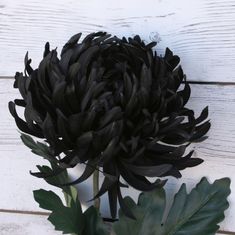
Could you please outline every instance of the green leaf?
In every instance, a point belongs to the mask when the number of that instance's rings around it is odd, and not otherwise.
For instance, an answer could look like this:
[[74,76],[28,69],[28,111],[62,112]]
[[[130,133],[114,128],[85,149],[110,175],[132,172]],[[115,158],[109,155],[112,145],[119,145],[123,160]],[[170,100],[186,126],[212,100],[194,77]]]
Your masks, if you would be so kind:
[[[53,155],[51,154],[49,146],[43,143],[39,142],[35,142],[31,136],[21,133],[21,138],[24,144],[32,150],[32,152],[45,158],[49,160],[51,165],[51,167],[45,165],[41,166],[37,165],[39,172],[33,173],[31,171],[31,174],[37,177],[42,178],[48,183],[55,186],[57,185],[61,185],[69,181],[68,173],[66,169],[62,169],[56,165],[53,161]],[[71,186],[57,186],[61,188],[62,188],[64,193],[67,205],[70,206],[72,198],[75,202],[76,201],[77,193],[77,191],[75,187]]]
[[63,234],[67,234],[74,233],[79,235],[83,233],[82,232],[84,228],[84,223],[85,223],[83,214],[82,213],[81,206],[77,198],[75,202],[73,200],[71,203],[71,207],[66,207],[61,200],[56,194],[51,191],[48,191],[41,189],[39,190],[34,191],[34,197],[37,202],[38,202],[40,207],[44,209],[52,211],[52,212],[48,218],[49,221],[55,226],[55,230],[63,231]]
[[217,180],[212,184],[209,183],[206,178],[202,178],[202,179],[191,192],[187,195],[185,183],[183,184],[177,194],[175,195],[173,203],[167,216],[166,221],[162,222],[164,210],[165,210],[166,202],[165,192],[163,188],[154,190],[155,191],[140,194],[137,205],[131,198],[127,197],[124,199],[126,204],[130,209],[136,218],[136,221],[126,217],[121,211],[119,212],[120,220],[114,224],[113,228],[116,234],[117,235],[137,234],[154,235],[197,235],[201,234],[206,235],[214,235],[219,228],[218,223],[224,219],[224,212],[228,207],[228,203],[227,198],[230,193],[230,180],[227,178]]
[[84,235],[108,235],[107,227],[103,222],[97,210],[93,205],[86,210],[84,214],[85,218],[85,223],[86,223],[84,231]]
[[65,183],[69,180],[68,173],[66,169],[63,169],[59,167],[55,164],[51,163],[51,167],[45,165],[39,166],[41,165],[37,165],[39,172],[35,173],[30,173],[33,175],[40,178],[44,178],[46,181],[48,183],[55,186],[57,185],[61,185]]
[[63,205],[62,201],[61,200],[55,193],[51,191],[48,191],[41,189],[39,190],[34,191],[34,196],[35,200],[39,203],[40,208],[42,208],[48,210],[60,210]]
[[[59,186],[62,185],[69,181],[69,178],[67,170],[65,169],[61,172],[60,173],[61,168],[60,168],[55,164],[51,163],[51,167],[45,165],[41,166],[37,165],[39,172],[34,173],[30,173],[35,176],[44,178],[45,181],[50,184],[54,186],[58,187],[62,189],[65,197],[66,203],[69,207],[71,204],[71,200],[72,200],[76,201],[77,195],[77,189],[73,186]],[[53,175],[55,172],[59,172],[59,174]]]
[[35,148],[36,145],[34,140],[28,135],[21,133],[21,139],[24,144],[25,145],[29,148],[31,149]]
[[49,221],[55,226],[55,230],[61,231],[65,234],[88,235],[108,235],[106,227],[103,223],[101,218],[98,213],[94,207],[90,207],[85,213],[82,212],[81,205],[78,199],[77,194],[72,188],[71,193],[70,207],[65,206],[59,197],[53,192],[41,189],[33,191],[35,200],[38,202],[40,207],[47,210],[52,211],[48,218]]
[[46,144],[39,142],[35,142],[31,136],[21,133],[21,139],[24,144],[25,145],[29,148],[30,148],[33,153],[42,157],[50,161],[50,162],[54,162],[58,161],[56,159],[51,152],[50,148]]

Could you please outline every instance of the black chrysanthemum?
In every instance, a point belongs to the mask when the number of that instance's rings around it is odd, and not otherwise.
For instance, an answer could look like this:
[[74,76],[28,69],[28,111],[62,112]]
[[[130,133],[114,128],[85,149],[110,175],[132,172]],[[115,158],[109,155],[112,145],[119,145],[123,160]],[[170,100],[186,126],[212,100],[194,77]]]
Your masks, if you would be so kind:
[[[130,185],[139,190],[146,191],[162,185],[163,181],[157,180],[152,184],[146,177],[181,176],[180,170],[200,164],[203,160],[196,158],[191,158],[192,152],[185,154],[185,150],[189,143],[202,140],[210,127],[209,121],[205,121],[208,115],[208,108],[204,109],[199,117],[195,119],[193,111],[185,107],[190,95],[190,88],[182,69],[179,65],[180,59],[167,48],[164,57],[159,56],[151,49],[157,44],[153,42],[146,45],[138,36],[129,39],[113,37],[103,32],[89,34],[78,44],[81,34],[74,35],[64,46],[59,60],[56,50],[50,51],[48,42],[45,47],[44,57],[37,69],[31,68],[27,55],[25,61],[25,74],[16,72],[14,88],[18,88],[23,98],[9,103],[9,109],[19,129],[26,133],[46,140],[58,165],[62,169],[72,167],[79,163],[85,163],[86,167],[81,177],[72,183],[78,183],[87,179],[97,168],[101,168],[105,177],[97,197],[108,191],[112,217],[116,216],[116,204],[118,198],[121,207],[125,209],[119,187],[126,186],[120,182],[120,176]],[[18,116],[15,107],[16,105],[24,107],[25,122]],[[182,90],[178,91],[181,84],[183,84]]]

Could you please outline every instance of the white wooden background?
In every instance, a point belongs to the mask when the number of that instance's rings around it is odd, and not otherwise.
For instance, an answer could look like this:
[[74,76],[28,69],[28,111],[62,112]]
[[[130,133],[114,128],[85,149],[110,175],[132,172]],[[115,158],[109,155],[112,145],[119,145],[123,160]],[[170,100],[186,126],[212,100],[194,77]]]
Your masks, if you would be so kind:
[[[42,188],[56,190],[39,179],[31,177],[28,173],[30,169],[35,169],[35,165],[44,162],[38,157],[33,155],[22,145],[13,120],[8,113],[7,103],[18,95],[17,91],[12,89],[14,72],[23,70],[23,59],[26,51],[28,51],[35,67],[40,60],[45,42],[50,41],[52,46],[60,49],[70,36],[80,31],[86,34],[98,30],[106,31],[121,36],[131,36],[138,32],[146,41],[154,40],[158,42],[158,52],[163,53],[166,45],[181,57],[184,70],[192,84],[192,97],[188,106],[192,107],[199,112],[205,105],[209,105],[212,127],[208,138],[205,142],[194,146],[196,155],[204,159],[204,163],[196,168],[183,171],[183,177],[179,181],[171,179],[167,188],[170,193],[177,190],[182,182],[186,182],[190,189],[202,176],[206,176],[212,181],[218,178],[229,176],[232,181],[232,192],[229,198],[230,207],[226,212],[226,219],[221,224],[221,234],[235,234],[235,75],[235,0],[118,0],[49,0],[45,1],[35,0],[0,0],[0,145],[0,235],[45,235],[62,234],[54,231],[52,226],[47,221],[44,213],[33,200],[32,190]],[[82,193],[81,197],[84,201],[91,196],[88,183],[80,186]],[[102,202],[102,211],[104,215],[108,213],[104,198]],[[73,172],[74,176],[80,169],[76,169]]]

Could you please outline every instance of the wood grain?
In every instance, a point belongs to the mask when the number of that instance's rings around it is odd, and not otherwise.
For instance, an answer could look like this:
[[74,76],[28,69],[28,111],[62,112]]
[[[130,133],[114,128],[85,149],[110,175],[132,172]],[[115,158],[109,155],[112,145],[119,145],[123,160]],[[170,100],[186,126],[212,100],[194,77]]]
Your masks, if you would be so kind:
[[[169,200],[171,200],[173,193],[177,191],[181,183],[186,182],[189,191],[201,177],[206,176],[212,181],[222,177],[230,177],[232,181],[232,192],[229,198],[230,207],[226,212],[226,219],[221,225],[221,230],[231,231],[235,231],[235,213],[234,215],[235,207],[235,144],[235,118],[235,86],[213,85],[192,85],[192,95],[187,107],[192,107],[198,113],[204,106],[209,105],[210,114],[210,118],[212,122],[212,127],[209,133],[209,137],[205,142],[190,147],[195,149],[195,156],[203,158],[205,162],[199,166],[195,168],[184,170],[182,179],[178,180],[174,179],[170,179],[167,185],[167,189],[169,193]],[[27,211],[42,211],[33,200],[32,190],[41,188],[53,190],[62,196],[59,190],[53,187],[48,185],[41,180],[33,177],[29,175],[29,170],[35,169],[35,165],[47,163],[39,157],[31,153],[21,142],[14,122],[8,111],[7,104],[9,100],[12,100],[19,96],[17,90],[12,88],[13,83],[13,79],[0,79],[0,115],[1,119],[0,126],[0,148],[1,170],[0,174],[1,182],[1,191],[5,193],[0,193],[0,209],[7,209]],[[79,195],[82,201],[85,202],[92,198],[91,189],[91,179],[79,186]],[[102,214],[109,217],[109,212],[107,204],[106,194],[102,199]],[[132,189],[123,191],[124,196],[129,194],[136,199],[139,193]],[[82,165],[70,171],[71,177],[74,178],[81,172]],[[86,208],[88,204],[84,203],[83,207]]]
[[46,2],[37,0],[23,0],[19,1],[11,0],[1,0],[0,15],[0,62],[1,66],[0,75],[10,76],[14,75],[15,71],[22,71],[24,54],[29,51],[35,67],[40,61],[45,42],[50,41],[53,47],[58,47],[59,51],[68,38],[79,31],[87,33],[99,30],[106,31],[119,36],[131,36],[135,34],[139,34],[147,41],[154,40],[159,42],[158,50],[161,55],[167,45],[182,58],[183,67],[190,80],[195,81],[206,81],[235,82],[235,5],[233,0],[189,0],[177,0],[150,0],[146,1],[140,0],[118,0],[120,1],[104,0],[100,1],[96,0],[67,0],[59,1],[51,0]]

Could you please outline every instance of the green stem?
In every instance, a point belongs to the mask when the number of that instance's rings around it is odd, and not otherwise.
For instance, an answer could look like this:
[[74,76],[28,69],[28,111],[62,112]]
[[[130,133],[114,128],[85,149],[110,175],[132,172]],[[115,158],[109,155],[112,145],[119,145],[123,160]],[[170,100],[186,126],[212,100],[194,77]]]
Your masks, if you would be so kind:
[[[97,194],[99,190],[99,171],[97,170],[95,170],[93,174],[93,196],[95,197]],[[100,198],[98,198],[94,200],[94,205],[95,207],[99,212],[100,208]]]

